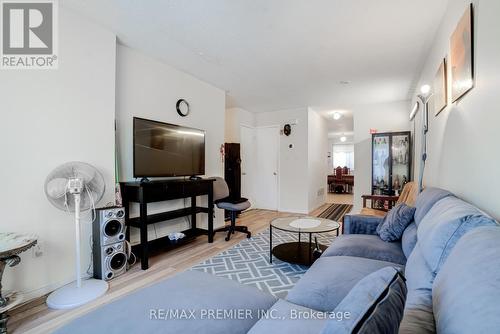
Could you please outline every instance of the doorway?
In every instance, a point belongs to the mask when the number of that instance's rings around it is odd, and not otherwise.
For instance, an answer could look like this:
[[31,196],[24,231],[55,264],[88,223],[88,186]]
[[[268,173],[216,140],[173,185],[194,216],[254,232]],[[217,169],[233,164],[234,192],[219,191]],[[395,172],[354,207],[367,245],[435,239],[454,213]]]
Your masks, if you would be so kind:
[[258,179],[256,183],[258,187],[257,195],[258,194],[257,202],[259,207],[263,209],[274,210],[278,210],[278,188],[279,180],[278,176],[279,166],[279,127],[260,127],[256,129],[256,140],[257,162]]
[[273,210],[278,210],[279,204],[279,146],[280,130],[279,126],[261,127],[252,128],[245,126],[240,126],[240,133],[242,165],[242,196],[249,198],[252,202],[254,207],[262,209]]
[[[331,153],[330,164],[333,168],[331,179],[333,179],[333,188],[331,183],[329,186],[329,191],[327,197],[327,203],[346,204],[353,204],[353,194],[354,178],[353,174],[354,170],[354,144],[339,144],[331,143]],[[340,166],[342,170],[340,176],[337,170]],[[340,191],[336,190],[343,189]]]

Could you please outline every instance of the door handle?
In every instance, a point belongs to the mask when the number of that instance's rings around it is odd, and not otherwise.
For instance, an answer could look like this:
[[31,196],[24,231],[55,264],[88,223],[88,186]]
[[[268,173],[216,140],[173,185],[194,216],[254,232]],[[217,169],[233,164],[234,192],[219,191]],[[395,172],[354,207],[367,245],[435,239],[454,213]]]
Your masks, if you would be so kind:
[[274,173],[272,174],[276,176],[277,174],[277,172],[272,172]]

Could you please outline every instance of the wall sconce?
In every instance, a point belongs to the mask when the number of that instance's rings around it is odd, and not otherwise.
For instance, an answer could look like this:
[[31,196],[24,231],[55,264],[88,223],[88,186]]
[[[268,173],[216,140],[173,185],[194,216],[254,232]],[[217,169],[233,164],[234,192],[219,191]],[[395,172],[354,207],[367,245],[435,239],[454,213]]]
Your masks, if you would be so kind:
[[415,104],[410,114],[410,121],[413,121],[417,114],[421,105],[423,109],[422,114],[422,143],[421,148],[422,152],[418,183],[419,192],[423,191],[423,176],[426,162],[427,158],[427,140],[426,140],[429,127],[428,126],[428,103],[433,94],[431,92],[431,86],[426,84],[420,87],[420,94],[417,96],[418,100]]

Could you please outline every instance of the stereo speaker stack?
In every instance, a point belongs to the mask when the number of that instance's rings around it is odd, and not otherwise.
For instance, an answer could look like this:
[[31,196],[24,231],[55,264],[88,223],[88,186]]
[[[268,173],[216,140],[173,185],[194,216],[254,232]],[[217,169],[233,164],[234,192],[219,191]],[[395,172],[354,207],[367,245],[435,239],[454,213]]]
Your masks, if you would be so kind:
[[108,207],[104,208],[96,209],[96,215],[93,224],[93,258],[94,278],[106,280],[109,280],[122,274],[126,271],[127,258],[125,240],[125,222],[124,218],[125,212],[123,207]]

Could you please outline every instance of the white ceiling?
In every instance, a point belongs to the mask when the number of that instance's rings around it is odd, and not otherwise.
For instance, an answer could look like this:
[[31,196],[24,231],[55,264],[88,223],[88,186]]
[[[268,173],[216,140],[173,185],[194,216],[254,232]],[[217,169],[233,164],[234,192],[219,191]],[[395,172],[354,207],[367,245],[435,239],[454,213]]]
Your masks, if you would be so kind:
[[[250,0],[243,1],[227,0],[161,0],[149,1],[127,0],[60,0],[64,7],[73,9],[109,28],[116,33],[121,43],[140,50],[173,66],[227,91],[228,95],[228,107],[237,106],[256,112],[311,106],[318,110],[340,109],[355,105],[407,99],[445,9],[448,0]],[[346,85],[340,81],[351,82]]]
[[[335,110],[320,112],[328,121],[328,133],[335,133],[342,134],[340,133],[352,132],[354,128],[354,121],[353,114],[352,110],[335,109]],[[333,113],[339,113],[342,117],[337,120],[333,119]]]
[[[335,109],[331,110],[323,110],[319,112],[322,116],[326,118],[327,122],[328,130],[328,136],[330,139],[334,139],[334,143],[352,143],[354,138],[354,118],[353,111],[348,109]],[[341,114],[341,118],[336,120],[332,116],[336,113]],[[347,142],[341,142],[340,138],[344,136],[347,138]]]

